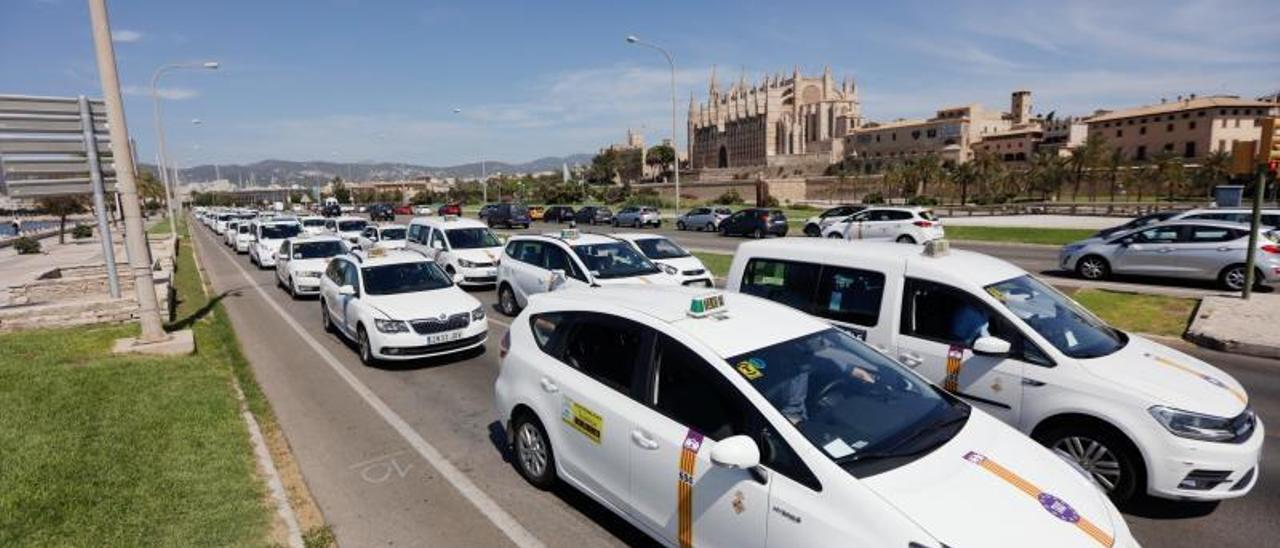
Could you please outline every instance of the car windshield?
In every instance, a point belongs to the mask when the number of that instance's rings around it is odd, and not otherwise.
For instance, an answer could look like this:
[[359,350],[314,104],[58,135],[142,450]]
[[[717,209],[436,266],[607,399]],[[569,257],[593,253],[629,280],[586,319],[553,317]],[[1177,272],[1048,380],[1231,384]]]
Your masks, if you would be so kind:
[[1095,358],[1109,355],[1124,347],[1127,342],[1127,335],[1113,328],[1055,289],[1028,275],[1012,279],[987,286],[986,290],[1015,315],[1067,356],[1080,359]]
[[237,225],[237,232],[241,234],[248,234],[250,231],[250,226],[248,225]]
[[434,263],[423,261],[383,265],[362,268],[365,293],[372,295],[390,295],[434,290],[451,286],[452,282],[449,276]]
[[302,222],[303,226],[310,227],[322,227],[325,223],[324,219],[304,219]]
[[290,223],[286,224],[261,225],[261,239],[283,239],[297,236],[301,231],[301,226],[297,224]]
[[938,389],[843,331],[828,329],[765,347],[730,358],[728,362],[807,439],[838,464],[857,477],[866,477],[906,463],[952,439],[970,413],[967,405],[946,396]]
[[402,228],[388,228],[390,229],[385,229],[380,232],[380,238],[383,240],[402,240],[406,239],[406,229]]
[[345,253],[346,249],[341,242],[329,240],[330,241],[322,241],[302,243],[295,243],[293,247],[293,259],[316,259],[333,257]]
[[348,220],[338,222],[338,231],[345,232],[361,231],[369,224],[363,220]]
[[674,242],[666,238],[647,238],[634,241],[646,257],[657,260],[664,259],[672,259],[690,256],[690,253]]
[[449,244],[452,249],[469,249],[499,247],[501,244],[493,233],[487,228],[478,227],[474,228],[453,229],[445,231]]
[[601,244],[573,246],[574,252],[582,261],[593,276],[601,279],[620,278],[643,275],[654,274],[660,271],[657,266],[630,246],[621,242],[611,242]]

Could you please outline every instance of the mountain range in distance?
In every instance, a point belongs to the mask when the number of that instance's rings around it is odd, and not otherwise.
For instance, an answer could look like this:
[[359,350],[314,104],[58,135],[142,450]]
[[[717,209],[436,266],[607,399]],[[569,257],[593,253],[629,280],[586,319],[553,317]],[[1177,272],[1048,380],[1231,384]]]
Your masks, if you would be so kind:
[[[522,163],[510,163],[497,161],[468,163],[450,166],[428,166],[395,162],[353,162],[265,160],[249,164],[206,164],[180,169],[180,179],[183,183],[214,182],[218,177],[243,186],[271,184],[312,186],[325,184],[339,176],[345,181],[387,181],[411,179],[429,176],[440,178],[478,178],[486,171],[488,175],[549,172],[559,172],[566,163],[570,167],[589,164],[594,156],[590,154],[574,154],[561,157],[546,157]],[[141,168],[155,171],[155,165],[145,163]]]

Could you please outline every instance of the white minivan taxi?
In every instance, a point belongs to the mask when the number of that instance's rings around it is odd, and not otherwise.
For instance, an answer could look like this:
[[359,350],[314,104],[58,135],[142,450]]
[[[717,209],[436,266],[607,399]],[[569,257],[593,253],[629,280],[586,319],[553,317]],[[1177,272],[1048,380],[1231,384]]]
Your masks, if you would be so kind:
[[418,217],[409,222],[405,248],[419,253],[433,260],[451,274],[461,274],[460,286],[492,286],[497,280],[497,265],[502,252],[502,243],[494,233],[485,223],[452,215],[435,217]]
[[678,279],[665,273],[658,265],[639,252],[631,243],[608,235],[579,232],[575,229],[566,229],[558,233],[539,235],[519,235],[509,238],[498,267],[498,309],[508,316],[515,316],[532,295],[555,290],[621,284],[640,284],[679,285]]
[[662,268],[665,273],[676,278],[681,285],[705,287],[709,288],[714,286],[713,276],[701,260],[672,240],[659,234],[647,233],[616,233],[611,236],[630,242],[643,254]]
[[1256,484],[1265,432],[1242,385],[1222,370],[1173,348],[1112,328],[1071,299],[1011,263],[981,254],[948,249],[945,240],[921,248],[887,243],[848,244],[822,240],[750,242],[738,247],[725,288],[779,302],[822,318],[851,333],[953,393],[1020,430],[1086,470],[1118,503],[1144,493],[1170,499],[1214,500],[1243,496]]
[[549,489],[560,480],[588,495],[664,545],[735,547],[878,546],[912,548],[958,546],[1137,546],[1118,510],[1082,472],[994,418],[932,384],[843,331],[785,306],[742,294],[710,292],[706,289],[617,286],[593,290],[577,289],[536,295],[511,325],[499,348],[503,357],[495,387],[495,400],[518,473],[537,488]]

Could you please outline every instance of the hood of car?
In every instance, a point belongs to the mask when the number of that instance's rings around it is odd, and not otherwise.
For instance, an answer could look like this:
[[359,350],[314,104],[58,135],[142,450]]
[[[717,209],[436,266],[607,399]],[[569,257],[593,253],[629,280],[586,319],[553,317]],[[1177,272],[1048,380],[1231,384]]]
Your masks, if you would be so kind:
[[596,283],[603,286],[612,285],[640,284],[651,285],[680,285],[679,280],[662,272],[648,275],[626,277],[622,278],[596,279]]
[[681,271],[697,269],[706,269],[705,265],[695,256],[691,256],[668,259],[654,259],[653,261],[657,263],[669,265],[674,267]]
[[452,255],[457,258],[465,259],[472,262],[485,263],[494,263],[498,261],[502,254],[503,247],[494,247],[492,248],[482,248],[455,250],[451,251]]
[[381,240],[374,243],[374,247],[379,247],[387,249],[404,249],[406,246],[406,240]]
[[1106,380],[1109,385],[1130,388],[1152,399],[1153,403],[1192,412],[1227,418],[1238,416],[1246,408],[1248,396],[1241,384],[1224,371],[1187,354],[1136,335],[1130,335],[1130,340],[1124,348],[1110,355],[1098,358],[1078,360],[1087,371]]
[[401,320],[405,321],[436,317],[442,314],[449,315],[473,310],[482,305],[478,300],[455,286],[419,293],[363,297],[364,302],[381,312],[389,319]]
[[911,463],[861,481],[940,541],[952,546],[1111,546],[1109,539],[1128,537],[1126,526],[1102,491],[1064,461],[1020,433],[984,413],[975,410],[964,427],[948,444]]

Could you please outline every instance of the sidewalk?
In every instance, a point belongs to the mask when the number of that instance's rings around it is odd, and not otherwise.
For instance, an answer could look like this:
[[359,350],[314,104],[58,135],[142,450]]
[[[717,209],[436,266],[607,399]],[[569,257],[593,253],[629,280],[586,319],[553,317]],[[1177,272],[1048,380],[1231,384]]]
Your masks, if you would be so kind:
[[1236,296],[1208,296],[1203,299],[1185,336],[1188,340],[1212,349],[1261,357],[1280,359],[1280,294],[1254,294],[1247,302]]

